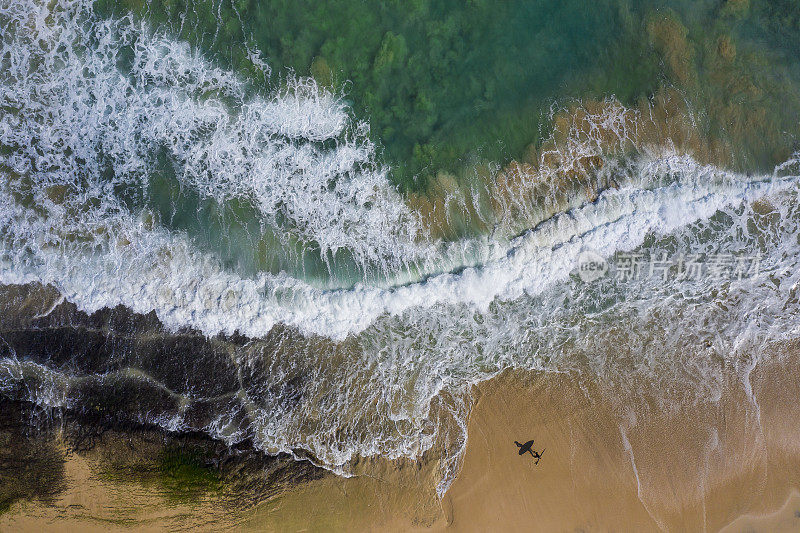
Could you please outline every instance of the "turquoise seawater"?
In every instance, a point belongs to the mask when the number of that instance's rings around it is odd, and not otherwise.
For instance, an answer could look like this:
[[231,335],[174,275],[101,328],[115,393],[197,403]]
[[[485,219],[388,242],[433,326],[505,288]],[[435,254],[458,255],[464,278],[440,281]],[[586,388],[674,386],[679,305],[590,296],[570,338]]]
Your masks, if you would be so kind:
[[[369,125],[368,139],[376,144],[376,164],[388,167],[388,178],[403,193],[442,196],[436,176],[444,173],[465,189],[484,186],[475,169],[525,158],[552,134],[552,111],[574,102],[613,96],[627,106],[640,106],[667,88],[677,90],[692,112],[698,135],[727,144],[730,155],[724,163],[733,170],[752,172],[768,171],[796,150],[800,119],[800,73],[795,59],[800,41],[797,6],[792,2],[566,1],[461,2],[454,1],[380,2],[376,1],[288,2],[229,1],[151,1],[97,2],[97,12],[103,16],[131,16],[188,44],[221,66],[233,69],[247,81],[246,91],[253,94],[279,90],[297,76],[312,76],[320,85],[343,97],[354,120]],[[365,272],[345,247],[331,254],[312,239],[284,236],[292,222],[278,217],[266,226],[248,202],[220,202],[185,191],[173,175],[174,162],[166,151],[145,202],[168,228],[188,233],[200,247],[214,251],[228,265],[246,272],[294,272],[338,286],[352,286]],[[474,234],[487,225],[466,221],[455,224],[448,238]]]
[[[631,1],[603,0],[598,2],[529,0],[504,2],[474,1],[337,1],[325,2],[193,1],[99,2],[101,13],[133,13],[157,27],[161,26],[224,63],[246,74],[252,70],[248,50],[257,49],[274,74],[267,83],[279,83],[288,70],[311,77],[345,95],[357,117],[370,121],[371,137],[384,149],[385,161],[392,166],[392,179],[403,190],[424,190],[430,178],[440,171],[465,175],[478,160],[501,162],[521,157],[527,145],[540,143],[549,133],[548,112],[553,104],[576,98],[601,98],[612,94],[628,106],[653,95],[661,85],[679,86],[700,115],[707,114],[706,133],[723,136],[731,125],[718,107],[733,103],[764,108],[766,124],[748,124],[755,129],[785,130],[790,137],[797,133],[797,55],[800,38],[797,4],[789,1]],[[737,146],[753,152],[750,166],[775,164],[774,154],[759,146],[755,132]],[[730,39],[736,55],[731,61],[719,58],[720,39]],[[750,77],[758,90],[757,96],[734,85],[736,76]],[[771,150],[785,149],[788,139],[774,139]],[[254,85],[261,85],[260,76],[254,75]]]

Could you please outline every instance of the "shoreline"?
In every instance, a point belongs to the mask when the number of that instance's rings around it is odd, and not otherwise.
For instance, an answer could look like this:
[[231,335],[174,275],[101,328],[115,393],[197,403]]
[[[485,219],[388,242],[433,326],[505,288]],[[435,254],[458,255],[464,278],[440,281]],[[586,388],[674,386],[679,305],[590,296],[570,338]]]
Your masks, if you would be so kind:
[[[68,524],[116,524],[127,528],[188,527],[199,505],[214,528],[246,530],[476,530],[501,527],[509,530],[618,529],[740,530],[747,527],[773,529],[800,521],[800,433],[791,421],[800,419],[800,406],[786,399],[800,398],[800,381],[793,376],[800,360],[799,343],[774,346],[748,374],[721,358],[708,390],[701,393],[671,376],[656,380],[630,375],[611,386],[592,373],[548,373],[508,370],[473,387],[474,402],[467,426],[468,441],[459,473],[441,501],[435,493],[440,473],[436,448],[416,460],[360,459],[350,467],[360,475],[346,479],[288,456],[270,457],[244,442],[232,447],[199,432],[178,433],[135,421],[155,400],[149,396],[149,380],[126,392],[114,380],[99,388],[87,388],[77,405],[47,408],[21,402],[24,391],[58,389],[32,375],[5,392],[0,411],[0,435],[6,443],[2,479],[21,481],[26,490],[0,494],[0,527],[59,529]],[[86,316],[45,286],[4,287],[5,312],[1,320],[3,339],[17,347],[16,356],[69,368],[76,352],[93,356],[80,361],[88,375],[105,375],[101,341],[152,349],[154,363],[167,348],[131,342],[133,329],[120,329],[129,321],[170,347],[170,337],[155,319],[119,309]],[[185,331],[177,355],[202,355],[209,361],[225,361],[227,352],[218,347],[245,345],[245,339],[204,339]],[[548,450],[537,467],[528,456],[519,457],[514,441],[535,440],[534,450]],[[215,390],[220,373],[194,376],[195,386]],[[141,509],[158,510],[160,523],[143,522]],[[124,391],[137,402],[116,399]],[[180,385],[173,374],[162,378]]]
[[[0,526],[22,530],[57,530],[69,525],[142,530],[197,527],[197,517],[202,515],[205,527],[235,531],[290,530],[476,531],[497,528],[508,530],[609,530],[633,528],[642,531],[677,530],[737,531],[790,530],[800,525],[800,447],[791,420],[800,408],[772,401],[800,393],[800,384],[786,378],[796,356],[754,370],[751,380],[755,397],[761,398],[757,424],[738,381],[729,380],[720,401],[662,410],[651,404],[649,421],[623,410],[624,400],[586,380],[567,375],[508,371],[475,387],[476,402],[469,420],[467,449],[461,471],[441,501],[435,497],[435,460],[402,461],[364,460],[358,477],[344,478],[325,472],[318,476],[285,484],[246,508],[234,508],[216,493],[200,491],[187,499],[171,499],[162,487],[133,478],[122,481],[98,474],[102,453],[66,452],[64,489],[49,500],[29,499],[15,504],[0,516]],[[534,450],[548,449],[537,467],[528,456],[519,457],[513,440],[535,438]],[[704,434],[717,432],[716,444],[703,448]],[[290,460],[289,470],[302,464]],[[252,466],[236,473],[253,472]]]
[[[794,407],[770,401],[800,393],[800,383],[780,379],[798,358],[794,355],[781,362],[766,363],[751,374],[752,391],[760,398],[760,426],[737,378],[728,379],[719,400],[661,409],[653,402],[646,413],[625,410],[625,401],[587,380],[564,374],[537,375],[510,370],[476,387],[477,399],[469,421],[467,450],[461,471],[440,502],[425,498],[414,484],[425,477],[403,475],[401,469],[385,468],[373,477],[327,478],[290,490],[281,497],[283,504],[257,506],[240,529],[299,530],[482,531],[496,529],[519,531],[609,530],[768,531],[796,530],[800,522],[800,446],[787,451],[785,444],[795,441],[800,428],[791,428]],[[532,458],[519,456],[513,440],[536,438],[536,450],[547,449],[538,466],[532,466]],[[717,440],[712,444],[705,436],[715,433]],[[395,500],[387,506],[387,490]]]

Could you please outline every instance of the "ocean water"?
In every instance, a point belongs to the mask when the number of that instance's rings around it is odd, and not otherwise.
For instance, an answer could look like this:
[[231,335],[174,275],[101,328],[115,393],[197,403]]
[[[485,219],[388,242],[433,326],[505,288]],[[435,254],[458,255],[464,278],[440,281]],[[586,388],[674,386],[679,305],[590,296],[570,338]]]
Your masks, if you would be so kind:
[[[497,154],[428,178],[449,185],[411,193],[398,186],[391,153],[370,128],[370,117],[339,87],[273,62],[250,41],[244,43],[249,71],[218,58],[218,52],[135,12],[99,14],[89,0],[0,1],[0,285],[49,285],[80,313],[123,307],[139,315],[154,315],[165,330],[160,348],[147,348],[151,330],[132,323],[121,344],[59,360],[5,328],[0,361],[0,392],[53,408],[76,408],[90,400],[85,383],[99,383],[119,392],[154,385],[164,396],[164,406],[145,405],[132,418],[174,431],[199,430],[230,443],[248,440],[268,453],[286,452],[346,475],[357,472],[358,457],[418,457],[430,449],[441,457],[440,494],[456,475],[465,444],[472,385],[508,368],[561,372],[587,372],[606,382],[632,383],[641,378],[684,387],[688,400],[718,396],[724,368],[734,368],[744,380],[770,348],[797,337],[800,167],[795,118],[791,35],[773,44],[752,28],[774,32],[767,22],[732,24],[742,42],[738,57],[768,49],[779,79],[753,77],[752,87],[731,87],[694,94],[688,63],[704,64],[703,53],[731,56],[721,33],[712,51],[687,51],[686,30],[674,25],[682,7],[649,19],[651,53],[660,53],[669,84],[638,100],[605,90],[594,99],[551,102],[541,140],[523,166],[511,166]],[[717,70],[722,86],[738,76],[733,64]],[[176,368],[183,381],[158,376],[159,368]],[[596,278],[586,267],[590,263],[608,271]],[[741,16],[730,6],[719,18]],[[782,105],[781,123],[768,120]],[[680,104],[663,103],[668,90]],[[437,208],[420,210],[419,197]],[[720,119],[733,121],[718,132]]]

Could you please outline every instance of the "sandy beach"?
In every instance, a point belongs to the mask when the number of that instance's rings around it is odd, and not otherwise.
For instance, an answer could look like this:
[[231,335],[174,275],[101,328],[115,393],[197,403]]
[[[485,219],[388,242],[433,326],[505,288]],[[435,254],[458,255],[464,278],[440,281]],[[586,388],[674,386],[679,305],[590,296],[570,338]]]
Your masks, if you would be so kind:
[[[511,530],[564,531],[568,530],[717,531],[729,524],[733,531],[742,531],[748,519],[757,530],[772,530],[756,525],[781,508],[797,484],[798,456],[782,444],[787,435],[776,428],[786,425],[788,413],[762,406],[762,426],[741,391],[731,387],[717,404],[676,407],[672,413],[653,409],[645,413],[617,408],[602,393],[564,377],[527,382],[509,377],[512,383],[503,387],[503,378],[485,386],[470,423],[470,442],[462,471],[446,497],[453,506],[453,529],[464,531],[500,527]],[[537,446],[548,450],[537,467],[526,457],[515,457],[513,443],[516,435],[538,437]]]
[[[791,376],[797,357],[785,357],[782,361],[759,366],[751,375],[752,397],[748,397],[744,383],[732,376],[724,383],[720,399],[668,404],[669,398],[649,399],[642,389],[626,393],[565,374],[539,374],[507,372],[476,387],[477,401],[470,418],[468,445],[461,472],[441,501],[435,496],[436,464],[432,459],[399,462],[367,461],[360,467],[367,474],[349,479],[331,475],[296,485],[248,510],[234,510],[212,494],[177,501],[149,485],[119,484],[101,474],[96,456],[69,452],[65,465],[66,490],[50,503],[18,502],[0,518],[0,530],[55,531],[70,527],[129,530],[204,529],[250,531],[626,531],[796,531],[800,524],[800,429],[797,424],[800,406],[785,399],[800,397],[800,384]],[[534,450],[546,449],[538,466],[529,455],[520,456],[514,442],[535,439]],[[678,386],[671,394],[685,398]]]
[[[743,383],[732,377],[724,385],[722,396],[717,401],[697,402],[690,405],[626,404],[630,399],[568,375],[507,373],[477,387],[479,398],[470,418],[468,446],[462,470],[437,509],[424,492],[424,475],[413,476],[391,468],[371,479],[326,479],[282,496],[283,503],[267,503],[245,522],[246,529],[309,530],[326,529],[472,531],[796,531],[800,524],[800,454],[798,448],[797,406],[784,400],[800,396],[800,386],[792,377],[793,362],[783,360],[752,372],[750,380],[757,407],[747,396]],[[547,448],[538,466],[530,456],[519,456],[514,441],[535,438],[535,449]],[[647,398],[639,391],[637,403]]]

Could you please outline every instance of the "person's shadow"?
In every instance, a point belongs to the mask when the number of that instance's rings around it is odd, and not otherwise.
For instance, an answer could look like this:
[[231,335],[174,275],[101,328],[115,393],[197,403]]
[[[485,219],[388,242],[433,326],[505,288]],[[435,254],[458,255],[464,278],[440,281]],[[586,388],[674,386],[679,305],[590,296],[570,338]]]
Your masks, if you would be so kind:
[[519,443],[518,441],[514,441],[515,445],[519,448],[518,454],[521,456],[526,453],[530,453],[535,460],[534,464],[538,465],[539,461],[544,453],[545,449],[542,450],[542,452],[537,452],[531,448],[534,444],[534,440],[530,440],[523,444]]

